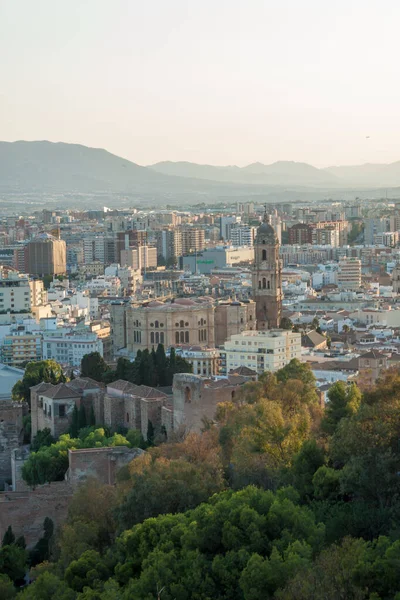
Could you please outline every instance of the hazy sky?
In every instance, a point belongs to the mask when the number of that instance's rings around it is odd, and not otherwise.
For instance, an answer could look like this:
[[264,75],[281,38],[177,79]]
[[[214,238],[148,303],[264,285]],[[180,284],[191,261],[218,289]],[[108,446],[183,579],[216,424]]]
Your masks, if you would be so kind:
[[45,139],[102,147],[143,165],[162,160],[185,160],[215,164],[245,164],[256,161],[295,160],[320,165],[400,161],[400,45],[399,41],[400,1],[391,0],[0,0],[0,140]]

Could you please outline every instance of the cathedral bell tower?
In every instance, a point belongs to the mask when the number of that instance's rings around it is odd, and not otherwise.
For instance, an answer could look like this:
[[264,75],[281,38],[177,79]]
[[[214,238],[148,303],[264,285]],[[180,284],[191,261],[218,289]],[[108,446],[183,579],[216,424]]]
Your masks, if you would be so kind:
[[279,256],[279,241],[273,228],[269,222],[268,216],[265,212],[263,223],[259,226],[254,244],[255,259],[252,274],[252,279],[253,299],[256,303],[257,330],[264,330],[278,328],[280,324],[282,307],[282,262]]

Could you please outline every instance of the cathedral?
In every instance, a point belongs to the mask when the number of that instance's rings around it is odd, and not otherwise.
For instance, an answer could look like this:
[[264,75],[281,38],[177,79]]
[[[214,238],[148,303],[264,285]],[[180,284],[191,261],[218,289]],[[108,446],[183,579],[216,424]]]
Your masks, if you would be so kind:
[[253,299],[256,303],[256,309],[257,329],[261,331],[271,329],[278,328],[280,324],[282,308],[282,262],[279,256],[279,242],[273,227],[270,225],[267,213],[265,213],[263,223],[258,227],[257,234],[254,244],[255,257],[252,276]]

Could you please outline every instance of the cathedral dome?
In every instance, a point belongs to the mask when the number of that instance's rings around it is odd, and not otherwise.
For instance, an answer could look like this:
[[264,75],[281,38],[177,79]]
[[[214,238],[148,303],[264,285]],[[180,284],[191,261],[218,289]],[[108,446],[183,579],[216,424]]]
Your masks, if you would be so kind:
[[259,235],[271,235],[275,236],[275,232],[273,228],[270,223],[264,221],[258,228],[257,233]]

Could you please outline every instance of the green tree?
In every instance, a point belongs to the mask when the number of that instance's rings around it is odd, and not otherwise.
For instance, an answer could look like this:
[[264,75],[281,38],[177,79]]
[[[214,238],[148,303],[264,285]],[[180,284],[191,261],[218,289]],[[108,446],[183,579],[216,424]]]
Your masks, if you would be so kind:
[[72,414],[71,421],[69,429],[69,433],[71,438],[77,438],[79,433],[79,414],[77,405],[75,402]]
[[293,326],[293,323],[290,318],[286,317],[283,317],[280,322],[280,328],[286,330],[292,330]]
[[314,487],[313,478],[318,469],[324,465],[326,459],[323,450],[319,447],[314,439],[309,439],[304,442],[300,450],[296,455],[293,460],[291,471],[292,480],[295,487],[303,500],[310,500],[314,494]]
[[61,367],[55,360],[42,360],[44,361],[31,362],[27,364],[23,378],[15,384],[12,390],[12,398],[16,401],[25,401],[30,402],[30,388],[42,382],[49,383],[54,385],[66,381],[66,380]]
[[31,451],[35,451],[39,450],[42,446],[49,446],[55,442],[55,440],[51,434],[51,430],[48,428],[44,428],[43,430],[39,430],[32,442],[30,448]]
[[8,576],[14,583],[23,579],[26,572],[27,555],[24,549],[12,544],[13,545],[3,546],[0,549],[0,574]]
[[65,572],[65,580],[69,587],[78,592],[82,592],[85,586],[92,586],[99,581],[104,581],[108,578],[109,572],[99,553],[93,550],[87,550],[76,560],[71,562]]
[[18,597],[18,600],[76,600],[76,592],[70,589],[64,581],[54,574],[49,572],[44,572],[37,578],[35,582],[24,589]]
[[100,382],[103,380],[104,373],[108,370],[108,366],[99,352],[93,352],[83,356],[81,363],[81,373],[82,377],[89,377],[94,380]]
[[124,380],[129,381],[132,375],[132,363],[127,359],[123,357],[119,357],[117,361],[117,365],[115,375],[116,380],[120,379]]
[[78,412],[78,431],[86,427],[87,426],[86,411],[83,402],[81,402]]
[[15,536],[12,529],[11,525],[9,525],[3,537],[2,542],[2,546],[8,546],[14,544],[15,540]]
[[342,381],[339,381],[332,385],[328,392],[328,402],[326,405],[324,417],[322,421],[322,429],[326,432],[331,435],[335,432],[338,425],[342,419],[352,416],[358,409],[361,401],[361,393],[357,385],[353,383],[349,385]]
[[167,373],[168,368],[167,359],[165,353],[164,347],[162,344],[158,344],[156,354],[156,367],[158,375],[159,385],[164,386],[168,385],[168,371]]
[[154,444],[155,432],[153,424],[150,420],[148,420],[147,435],[147,441],[148,445],[152,445]]
[[93,403],[91,405],[90,411],[89,422],[89,426],[94,427],[96,424],[96,418]]
[[16,597],[17,591],[12,581],[8,576],[4,574],[0,574],[0,598],[3,600],[11,600]]

